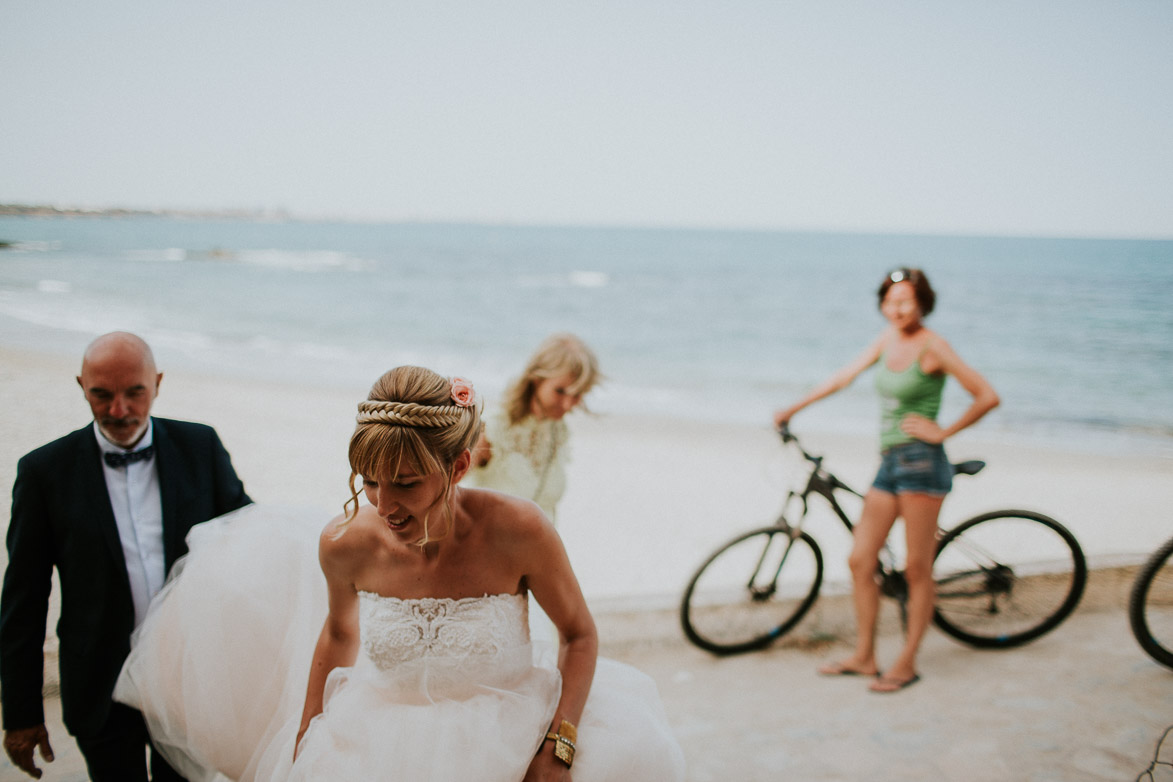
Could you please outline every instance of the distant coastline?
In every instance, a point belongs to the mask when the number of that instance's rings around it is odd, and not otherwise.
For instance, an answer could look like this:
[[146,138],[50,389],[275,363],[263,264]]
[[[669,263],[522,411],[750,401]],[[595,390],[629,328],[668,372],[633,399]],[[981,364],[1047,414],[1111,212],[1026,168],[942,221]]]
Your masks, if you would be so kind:
[[139,209],[131,208],[63,206],[39,204],[0,204],[0,216],[47,217],[86,217],[109,218],[132,217],[158,217],[188,219],[221,219],[259,221],[282,221],[294,219],[288,211],[277,209],[220,209],[198,210],[163,209]]

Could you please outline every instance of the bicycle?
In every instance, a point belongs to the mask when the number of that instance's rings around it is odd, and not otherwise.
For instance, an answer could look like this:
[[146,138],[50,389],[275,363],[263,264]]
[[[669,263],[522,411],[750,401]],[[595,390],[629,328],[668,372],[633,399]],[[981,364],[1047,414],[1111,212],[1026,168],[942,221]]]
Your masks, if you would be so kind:
[[1131,629],[1141,648],[1158,663],[1173,668],[1173,537],[1153,553],[1139,571],[1130,593],[1129,614]]
[[[1074,611],[1087,581],[1086,559],[1075,537],[1060,522],[1035,511],[1010,509],[983,513],[939,534],[933,574],[937,589],[934,624],[958,640],[980,648],[1007,648],[1024,644],[1052,630]],[[793,443],[811,468],[802,491],[789,491],[775,523],[742,533],[717,548],[694,572],[682,597],[680,618],[686,638],[701,648],[721,656],[764,648],[794,628],[817,600],[823,577],[823,557],[816,540],[803,528],[812,495],[822,497],[850,533],[854,526],[837,498],[837,493],[864,496],[824,468],[824,457],[809,454],[785,425],[778,431],[784,443]],[[907,585],[890,546],[884,545],[876,575],[882,594],[896,599],[906,620]],[[974,475],[985,467],[985,462],[974,460],[952,465],[956,475]]]

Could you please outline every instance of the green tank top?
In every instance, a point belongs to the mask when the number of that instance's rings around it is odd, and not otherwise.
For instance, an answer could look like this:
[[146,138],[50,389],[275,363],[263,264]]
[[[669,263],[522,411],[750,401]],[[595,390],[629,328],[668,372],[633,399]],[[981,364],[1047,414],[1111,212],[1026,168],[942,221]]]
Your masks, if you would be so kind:
[[928,375],[920,368],[920,360],[924,353],[924,349],[907,369],[901,372],[895,372],[887,368],[885,355],[881,355],[875,378],[875,385],[881,399],[881,426],[880,441],[882,450],[914,440],[899,429],[902,420],[908,413],[915,413],[935,421],[938,414],[946,377],[944,373]]

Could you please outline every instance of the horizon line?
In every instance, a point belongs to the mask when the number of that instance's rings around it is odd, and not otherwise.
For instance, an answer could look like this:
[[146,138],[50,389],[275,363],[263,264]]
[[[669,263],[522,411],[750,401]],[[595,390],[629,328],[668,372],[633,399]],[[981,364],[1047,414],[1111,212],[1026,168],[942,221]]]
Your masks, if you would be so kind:
[[994,231],[898,228],[884,229],[872,227],[786,226],[694,224],[663,222],[595,222],[494,220],[482,218],[387,217],[300,213],[281,207],[239,208],[193,208],[104,206],[0,202],[0,217],[66,217],[89,218],[160,217],[201,220],[235,220],[249,222],[334,223],[368,225],[416,225],[597,230],[695,231],[702,232],[817,234],[959,238],[1050,239],[1117,241],[1173,241],[1173,231],[1167,234],[1102,233]]

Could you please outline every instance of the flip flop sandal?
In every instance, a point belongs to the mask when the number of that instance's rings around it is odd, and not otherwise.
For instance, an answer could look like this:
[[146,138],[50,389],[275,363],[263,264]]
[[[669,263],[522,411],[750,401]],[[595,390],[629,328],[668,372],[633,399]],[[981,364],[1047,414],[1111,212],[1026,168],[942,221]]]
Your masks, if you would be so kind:
[[886,694],[898,692],[914,684],[919,681],[921,677],[915,673],[913,676],[907,679],[901,680],[880,677],[869,687],[869,691],[881,694]]

